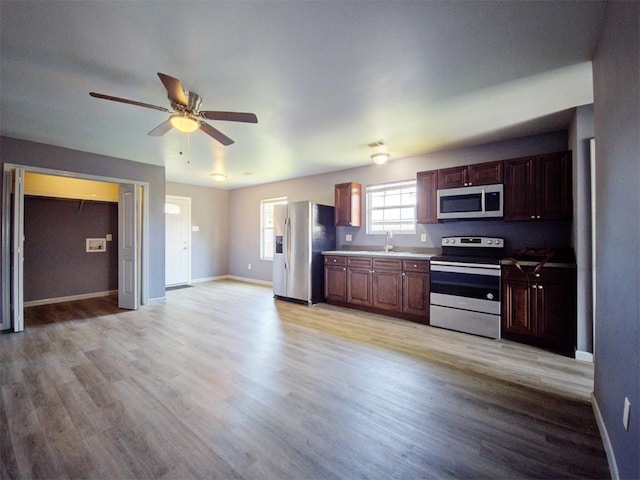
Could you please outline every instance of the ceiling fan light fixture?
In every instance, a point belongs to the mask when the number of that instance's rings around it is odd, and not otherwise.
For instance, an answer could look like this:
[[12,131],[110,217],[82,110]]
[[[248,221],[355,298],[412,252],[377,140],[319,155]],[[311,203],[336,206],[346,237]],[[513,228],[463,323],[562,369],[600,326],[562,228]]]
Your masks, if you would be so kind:
[[387,162],[390,157],[389,153],[383,152],[379,152],[371,155],[371,158],[374,163],[378,165],[381,165]]
[[191,133],[199,128],[199,123],[194,119],[188,116],[179,114],[175,114],[170,117],[170,121],[172,126],[181,132],[186,133]]

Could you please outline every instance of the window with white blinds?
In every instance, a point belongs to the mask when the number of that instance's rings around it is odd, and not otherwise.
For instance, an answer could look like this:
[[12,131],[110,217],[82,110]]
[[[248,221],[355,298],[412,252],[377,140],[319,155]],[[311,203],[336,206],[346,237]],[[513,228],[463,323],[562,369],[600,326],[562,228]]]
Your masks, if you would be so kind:
[[367,234],[383,234],[389,231],[395,234],[416,234],[416,179],[398,182],[370,185],[366,187],[367,199]]

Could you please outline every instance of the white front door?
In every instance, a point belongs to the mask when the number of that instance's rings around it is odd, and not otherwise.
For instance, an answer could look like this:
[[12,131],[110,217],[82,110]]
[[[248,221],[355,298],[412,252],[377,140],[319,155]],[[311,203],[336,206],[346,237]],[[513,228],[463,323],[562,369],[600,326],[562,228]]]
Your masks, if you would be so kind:
[[165,213],[165,281],[166,286],[188,284],[191,280],[191,198],[187,197],[170,196],[166,196]]

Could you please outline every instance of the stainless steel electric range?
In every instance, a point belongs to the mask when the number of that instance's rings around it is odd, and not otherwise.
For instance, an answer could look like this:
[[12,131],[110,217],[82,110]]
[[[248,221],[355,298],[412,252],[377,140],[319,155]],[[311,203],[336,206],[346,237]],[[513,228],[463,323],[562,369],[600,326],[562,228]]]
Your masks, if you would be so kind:
[[431,257],[430,304],[430,325],[492,338],[500,338],[501,314],[501,271],[500,260],[505,256],[504,238],[486,237],[442,237],[442,255]]

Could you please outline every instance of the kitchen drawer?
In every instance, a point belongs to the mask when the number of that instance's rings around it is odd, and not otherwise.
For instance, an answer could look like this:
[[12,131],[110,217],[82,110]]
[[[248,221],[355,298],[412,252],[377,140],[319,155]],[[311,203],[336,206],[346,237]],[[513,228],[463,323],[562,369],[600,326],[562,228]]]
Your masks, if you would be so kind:
[[406,259],[402,261],[403,265],[403,271],[407,272],[411,271],[418,272],[429,272],[429,261],[425,260],[414,260]]
[[348,266],[350,267],[363,268],[371,268],[372,264],[372,259],[367,257],[348,257]]
[[347,257],[343,256],[325,256],[325,265],[346,266],[347,264]]
[[401,272],[402,266],[402,260],[397,258],[393,259],[387,258],[373,258],[373,266],[374,270],[384,270]]

